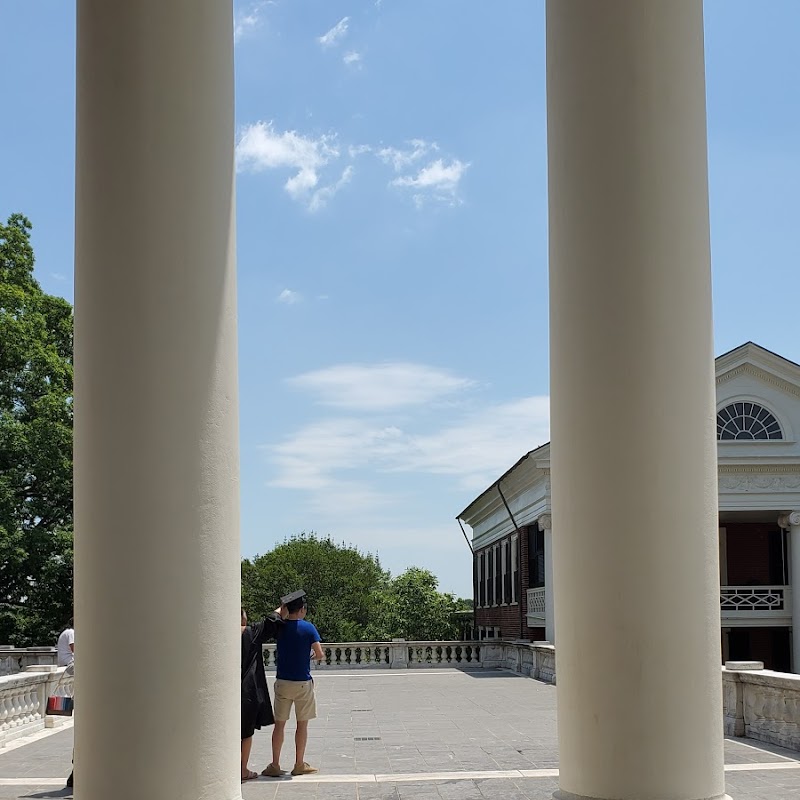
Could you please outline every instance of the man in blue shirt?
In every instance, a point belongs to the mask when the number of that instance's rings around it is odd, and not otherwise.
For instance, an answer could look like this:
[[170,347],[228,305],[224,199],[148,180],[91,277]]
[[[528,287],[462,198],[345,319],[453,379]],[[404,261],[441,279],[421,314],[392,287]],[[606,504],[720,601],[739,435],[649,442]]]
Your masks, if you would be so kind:
[[309,721],[316,718],[316,705],[313,682],[310,671],[310,664],[312,651],[316,661],[321,661],[324,656],[320,643],[321,639],[315,626],[305,620],[307,605],[304,592],[297,592],[287,600],[281,615],[286,620],[277,639],[277,675],[274,688],[274,711],[275,723],[272,738],[272,762],[261,774],[266,776],[278,777],[286,773],[280,768],[280,757],[285,735],[285,727],[294,704],[297,727],[295,738],[296,750],[295,764],[291,775],[315,774],[318,770],[304,761]]

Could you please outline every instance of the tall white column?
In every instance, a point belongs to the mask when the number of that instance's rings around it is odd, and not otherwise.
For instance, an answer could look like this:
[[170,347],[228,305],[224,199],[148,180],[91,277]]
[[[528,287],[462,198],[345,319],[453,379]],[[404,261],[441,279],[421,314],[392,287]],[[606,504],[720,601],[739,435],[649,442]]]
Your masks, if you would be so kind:
[[549,513],[538,518],[538,525],[544,536],[545,608],[545,634],[548,642],[555,644],[554,582],[553,573],[552,530],[552,518]]
[[792,671],[800,674],[800,511],[794,511],[779,518],[779,526],[789,531],[789,561],[790,580],[792,592]]
[[[724,797],[718,548],[717,475],[709,241],[702,0],[604,0],[547,0],[547,49],[551,334],[552,515],[559,534],[553,539],[559,706],[560,797],[629,800],[692,800]],[[668,631],[681,631],[678,642]]]
[[230,0],[140,0],[126,3],[78,0],[77,85],[75,412],[76,616],[76,786],[81,800],[232,800],[239,797],[240,683],[238,492],[238,421],[235,277],[232,7]]

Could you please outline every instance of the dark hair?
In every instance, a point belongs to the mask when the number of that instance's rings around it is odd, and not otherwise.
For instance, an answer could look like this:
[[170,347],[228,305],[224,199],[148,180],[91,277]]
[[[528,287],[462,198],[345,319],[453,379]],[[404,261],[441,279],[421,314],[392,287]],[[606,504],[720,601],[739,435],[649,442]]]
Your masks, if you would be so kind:
[[307,606],[306,598],[302,597],[292,601],[286,605],[288,613],[296,613],[300,611]]

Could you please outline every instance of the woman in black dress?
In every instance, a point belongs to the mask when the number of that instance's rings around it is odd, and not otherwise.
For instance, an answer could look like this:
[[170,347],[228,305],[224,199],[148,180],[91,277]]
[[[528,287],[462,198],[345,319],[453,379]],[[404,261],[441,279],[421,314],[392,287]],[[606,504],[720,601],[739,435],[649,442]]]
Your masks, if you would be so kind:
[[283,624],[282,613],[283,608],[279,608],[262,621],[248,626],[245,610],[241,611],[242,657],[241,667],[242,689],[241,734],[241,776],[243,781],[256,778],[258,773],[251,771],[248,766],[254,732],[262,727],[274,724],[274,717],[268,690],[262,651],[262,646],[265,641],[276,638]]

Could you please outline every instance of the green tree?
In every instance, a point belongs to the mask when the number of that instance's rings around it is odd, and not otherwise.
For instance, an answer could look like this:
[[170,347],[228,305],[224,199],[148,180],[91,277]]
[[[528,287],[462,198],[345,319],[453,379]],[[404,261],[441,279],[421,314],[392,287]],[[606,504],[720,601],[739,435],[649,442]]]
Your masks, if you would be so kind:
[[438,580],[430,571],[416,567],[411,567],[395,578],[384,591],[377,606],[378,612],[369,633],[377,639],[404,638],[408,640],[447,640],[458,638],[459,624],[456,615],[460,604],[452,594],[438,592]]
[[51,643],[72,611],[72,490],[72,349],[73,321],[72,308],[66,300],[45,294],[33,276],[34,256],[30,238],[31,223],[23,216],[15,213],[0,228],[0,641],[23,646]]
[[312,532],[291,537],[266,554],[242,561],[242,598],[244,607],[252,619],[274,610],[282,596],[301,587],[308,592],[309,615],[325,641],[364,641],[369,624],[376,614],[377,603],[390,579],[376,556],[361,553],[356,547],[333,542],[330,538],[318,536]]

